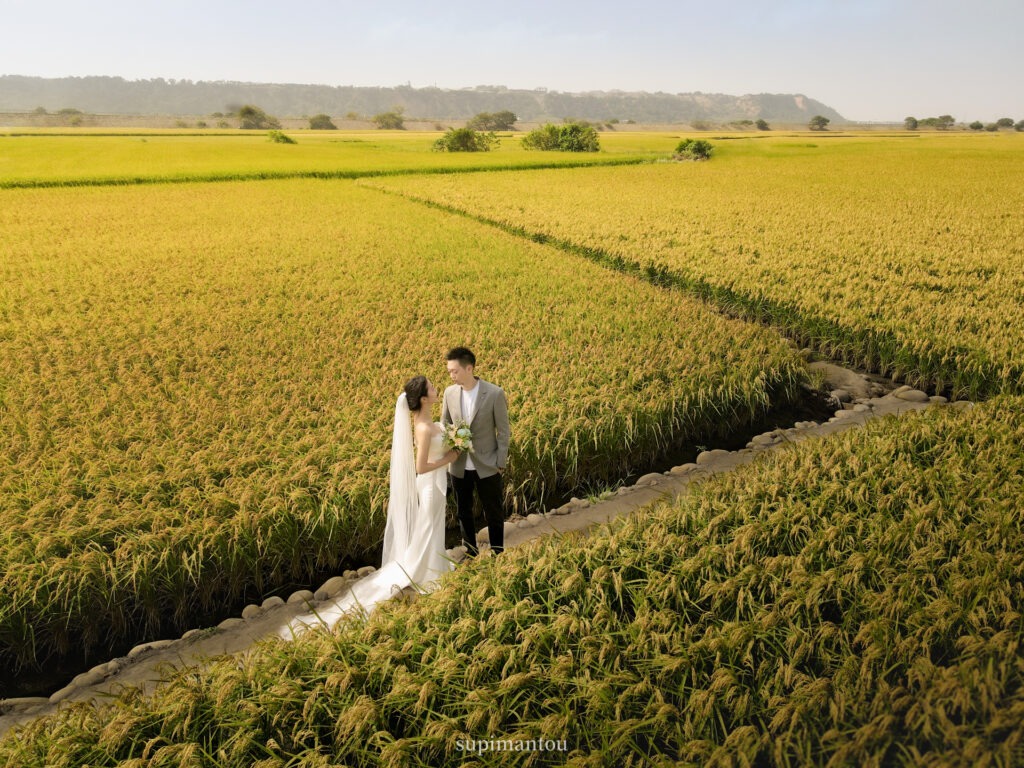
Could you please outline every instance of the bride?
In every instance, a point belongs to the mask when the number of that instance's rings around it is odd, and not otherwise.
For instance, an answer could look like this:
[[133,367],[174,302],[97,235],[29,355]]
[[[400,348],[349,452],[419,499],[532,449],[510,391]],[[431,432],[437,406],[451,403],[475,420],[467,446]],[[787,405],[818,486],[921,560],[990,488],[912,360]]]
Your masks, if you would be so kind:
[[[441,423],[431,419],[433,405],[439,400],[437,390],[427,378],[421,375],[408,381],[396,404],[390,470],[390,488],[381,569],[361,580],[324,610],[297,616],[281,633],[285,638],[309,626],[333,626],[342,615],[356,610],[369,614],[376,603],[389,598],[405,587],[412,585],[424,587],[452,569],[453,563],[445,556],[445,505],[447,486],[446,467],[459,456],[456,450],[443,451]],[[414,459],[413,434],[416,448]]]

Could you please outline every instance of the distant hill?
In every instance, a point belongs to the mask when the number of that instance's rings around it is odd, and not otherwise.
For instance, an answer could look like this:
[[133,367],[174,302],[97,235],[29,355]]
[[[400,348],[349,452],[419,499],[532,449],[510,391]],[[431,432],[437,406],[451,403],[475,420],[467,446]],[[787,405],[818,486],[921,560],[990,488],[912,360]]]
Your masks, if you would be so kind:
[[573,93],[544,90],[518,90],[495,85],[458,89],[398,87],[366,87],[151,79],[130,81],[119,77],[96,76],[56,78],[4,75],[0,77],[0,112],[26,112],[41,107],[53,112],[67,107],[95,113],[135,115],[139,114],[206,115],[215,112],[227,112],[244,104],[256,104],[272,115],[296,117],[321,113],[340,116],[350,113],[372,115],[401,106],[410,118],[461,120],[481,112],[512,111],[523,121],[561,120],[567,117],[595,121],[632,120],[638,123],[719,122],[762,118],[770,122],[802,123],[819,114],[836,123],[849,122],[833,109],[801,94],[763,94],[735,96],[725,94],[603,91]]

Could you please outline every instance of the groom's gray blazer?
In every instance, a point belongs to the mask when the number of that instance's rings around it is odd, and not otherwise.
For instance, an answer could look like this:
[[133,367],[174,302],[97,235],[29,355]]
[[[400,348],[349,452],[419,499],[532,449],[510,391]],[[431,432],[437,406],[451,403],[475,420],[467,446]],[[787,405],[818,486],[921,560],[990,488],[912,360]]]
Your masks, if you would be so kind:
[[[479,477],[484,478],[496,474],[498,470],[505,468],[509,452],[510,432],[506,395],[501,388],[477,377],[479,390],[477,394],[474,414],[470,426],[472,433],[473,449],[470,454]],[[463,418],[461,402],[461,386],[451,385],[443,392],[442,423],[446,425]],[[448,468],[449,474],[459,478],[464,477],[467,459],[463,453]]]

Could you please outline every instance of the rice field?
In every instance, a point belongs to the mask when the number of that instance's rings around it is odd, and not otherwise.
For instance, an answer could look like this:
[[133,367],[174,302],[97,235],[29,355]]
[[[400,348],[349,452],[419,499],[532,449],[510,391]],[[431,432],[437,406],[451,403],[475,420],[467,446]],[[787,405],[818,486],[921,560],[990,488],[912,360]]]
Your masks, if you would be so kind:
[[501,133],[499,146],[491,152],[439,153],[430,150],[440,133],[395,131],[343,132],[284,131],[297,142],[293,145],[271,143],[265,131],[195,133],[191,131],[132,132],[76,131],[72,135],[41,131],[23,132],[0,130],[0,189],[13,188],[289,178],[355,178],[360,176],[541,167],[568,165],[617,164],[643,162],[668,152],[673,139],[663,134],[602,134],[602,152],[584,156],[575,153],[529,152],[520,147],[520,133]]
[[635,473],[674,446],[697,443],[756,419],[775,400],[790,400],[809,377],[804,363],[776,334],[720,315],[696,302],[466,220],[342,181],[290,181],[2,191],[0,280],[0,660],[5,668],[32,667],[71,650],[102,658],[144,639],[215,622],[239,606],[375,557],[383,533],[393,402],[404,381],[420,372],[445,385],[444,352],[455,344],[469,344],[480,356],[479,374],[506,388],[515,431],[506,483],[510,511],[532,509],[548,496]]
[[[23,766],[574,765],[1014,765],[1024,761],[1020,498],[1024,499],[1022,149],[1018,135],[847,135],[717,137],[710,163],[651,162],[670,153],[680,136],[602,133],[601,167],[543,168],[579,158],[522,151],[513,138],[488,155],[431,154],[432,134],[297,132],[299,145],[270,144],[263,134],[82,135],[0,136],[0,670],[31,670],[74,650],[97,662],[137,642],[220,620],[241,605],[375,556],[382,538],[393,400],[405,379],[420,372],[444,385],[443,351],[461,343],[477,351],[480,374],[508,391],[514,435],[506,483],[510,510],[531,512],[550,495],[617,481],[681,445],[707,444],[797,395],[810,380],[799,345],[957,395],[996,395],[974,409],[933,409],[770,454],[672,504],[656,505],[585,538],[549,539],[458,569],[437,593],[290,643],[261,643],[246,657],[175,675],[149,699],[128,691],[100,713],[78,705],[0,740],[0,764]],[[567,749],[529,756],[467,755],[467,739],[550,739]]]
[[[366,623],[348,622],[334,630],[258,645],[242,660],[222,659],[202,670],[174,674],[150,699],[127,693],[99,711],[80,703],[0,741],[0,761],[26,768],[73,766],[358,766],[981,765],[1019,765],[1024,754],[1024,665],[1021,654],[1024,550],[1018,503],[1024,495],[1024,397],[1000,396],[972,410],[934,409],[883,420],[826,439],[796,444],[699,487],[673,504],[661,503],[603,528],[586,538],[546,538],[456,571],[439,590],[410,604],[384,604]],[[561,745],[549,751],[468,753],[466,746],[487,739]]]
[[864,136],[823,134],[818,136],[737,138],[716,141],[711,162],[659,163],[627,168],[595,168],[583,173],[564,170],[461,176],[434,176],[361,182],[423,200],[616,267],[645,271],[656,283],[673,284],[741,315],[773,324],[798,341],[835,358],[957,397],[1024,391],[1024,186],[1024,138],[1020,135],[922,135]]

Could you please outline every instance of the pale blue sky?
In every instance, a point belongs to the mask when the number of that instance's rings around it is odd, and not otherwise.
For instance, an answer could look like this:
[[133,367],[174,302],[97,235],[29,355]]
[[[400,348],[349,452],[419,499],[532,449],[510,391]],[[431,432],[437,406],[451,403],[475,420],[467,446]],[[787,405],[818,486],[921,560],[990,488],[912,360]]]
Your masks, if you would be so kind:
[[393,86],[401,84],[458,88],[484,84],[569,91],[602,90],[744,93],[801,93],[828,104],[853,121],[896,120],[949,113],[959,120],[1024,119],[1024,90],[1020,78],[1024,0],[728,0],[718,4],[680,0],[461,2],[282,0],[135,2],[116,0],[0,0],[0,74],[58,76],[113,75],[129,79],[152,78]]

